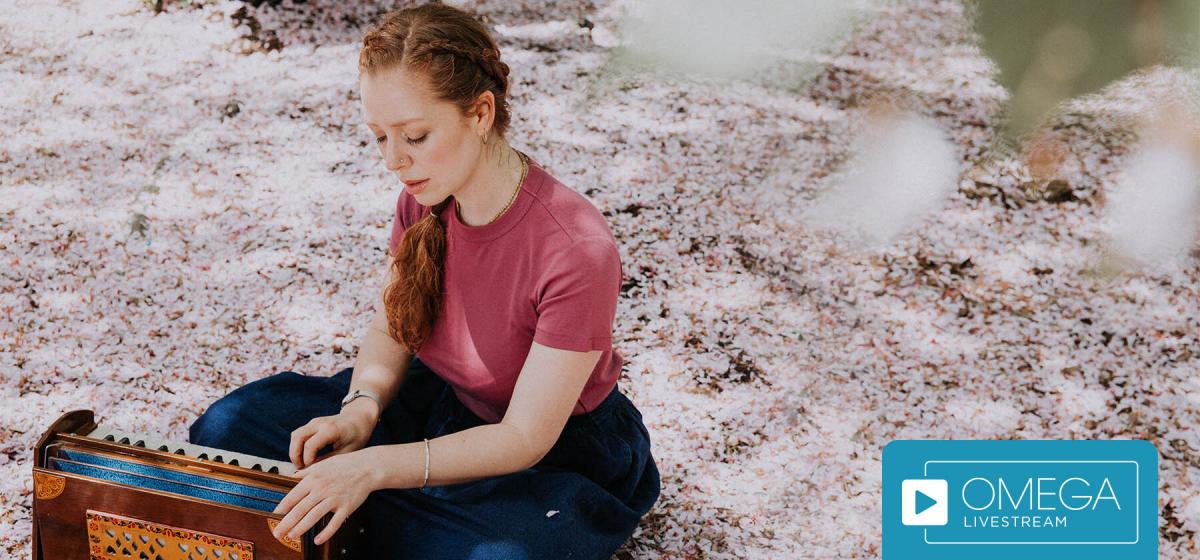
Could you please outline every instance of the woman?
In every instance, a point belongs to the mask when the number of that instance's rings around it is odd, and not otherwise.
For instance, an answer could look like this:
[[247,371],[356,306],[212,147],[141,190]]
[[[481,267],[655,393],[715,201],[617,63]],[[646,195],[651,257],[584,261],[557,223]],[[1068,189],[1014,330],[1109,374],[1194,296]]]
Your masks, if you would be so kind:
[[534,160],[508,145],[508,69],[487,30],[466,11],[440,4],[426,4],[390,13],[364,37],[359,62],[363,112],[388,168],[404,182],[393,225],[384,294],[353,366],[330,377],[309,377],[286,371],[242,386],[212,405],[189,429],[192,443],[294,462],[300,481],[275,510],[283,515],[275,536],[298,538],[331,512],[329,525],[313,538],[318,545],[328,540],[351,512],[364,507],[371,558],[609,558],[632,534],[660,493],[660,478],[640,412],[615,386],[624,360],[612,347],[611,332],[622,275],[617,248],[605,219],[587,199],[555,180]]

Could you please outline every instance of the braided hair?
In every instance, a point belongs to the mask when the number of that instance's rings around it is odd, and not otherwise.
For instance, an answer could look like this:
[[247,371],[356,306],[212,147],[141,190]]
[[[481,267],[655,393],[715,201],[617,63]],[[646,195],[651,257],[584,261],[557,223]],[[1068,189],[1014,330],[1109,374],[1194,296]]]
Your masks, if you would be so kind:
[[509,66],[504,62],[500,60],[500,54],[497,48],[493,47],[478,48],[459,45],[443,39],[437,39],[423,45],[412,56],[416,57],[423,56],[430,60],[434,57],[440,55],[448,55],[468,60],[486,73],[495,83],[498,91],[507,96],[508,84]]
[[[489,90],[494,96],[495,114],[491,130],[495,137],[504,138],[510,123],[508,103],[509,66],[500,59],[499,47],[483,24],[465,10],[439,3],[429,3],[390,12],[364,35],[359,56],[359,72],[369,74],[397,67],[425,76],[435,97],[458,106],[464,116],[474,109],[480,95]],[[407,229],[393,254],[392,280],[384,290],[383,299],[391,338],[414,354],[428,338],[441,306],[443,269],[446,249],[445,229],[438,217],[452,200],[448,198],[433,208],[432,212]]]

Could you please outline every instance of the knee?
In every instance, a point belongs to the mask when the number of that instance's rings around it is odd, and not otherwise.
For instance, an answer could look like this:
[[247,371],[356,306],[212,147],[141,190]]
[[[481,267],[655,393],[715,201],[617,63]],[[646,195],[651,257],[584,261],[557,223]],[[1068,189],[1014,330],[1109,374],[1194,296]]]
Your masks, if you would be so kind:
[[224,442],[242,421],[241,419],[251,407],[242,396],[231,393],[213,403],[202,415],[193,422],[189,428],[189,442],[198,445],[219,448],[225,448]]
[[293,372],[283,372],[251,382],[238,388],[211,404],[204,413],[189,426],[189,442],[198,445],[220,448],[226,448],[231,439],[237,438],[239,426],[243,426],[255,415],[260,415],[263,402],[262,398],[270,392],[272,387],[288,375],[300,375]]

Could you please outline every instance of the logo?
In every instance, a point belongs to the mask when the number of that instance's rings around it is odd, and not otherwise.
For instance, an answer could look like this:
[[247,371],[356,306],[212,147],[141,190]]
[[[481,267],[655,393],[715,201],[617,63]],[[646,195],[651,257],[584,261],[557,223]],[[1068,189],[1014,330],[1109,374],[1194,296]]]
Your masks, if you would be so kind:
[[945,525],[947,521],[948,506],[947,501],[948,485],[946,480],[903,480],[902,485],[902,525],[931,526]]
[[920,557],[926,559],[970,557],[974,560],[1020,557],[1024,560],[1086,555],[1091,560],[1118,558],[1132,560],[1157,558],[1157,450],[1147,441],[916,441],[902,440],[889,443],[883,452],[883,560]]

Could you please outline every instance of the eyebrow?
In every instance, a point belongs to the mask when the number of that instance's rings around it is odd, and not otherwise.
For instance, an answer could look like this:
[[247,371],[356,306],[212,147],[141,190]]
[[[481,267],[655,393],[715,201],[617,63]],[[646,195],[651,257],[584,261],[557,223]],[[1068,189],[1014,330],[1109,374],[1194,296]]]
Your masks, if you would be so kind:
[[[413,118],[399,121],[391,124],[387,126],[394,127],[400,127],[410,123],[423,120],[422,118]],[[374,123],[367,123],[370,124],[376,124]]]

